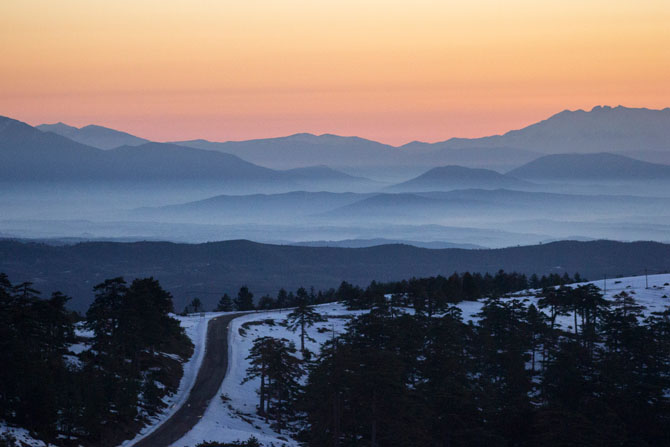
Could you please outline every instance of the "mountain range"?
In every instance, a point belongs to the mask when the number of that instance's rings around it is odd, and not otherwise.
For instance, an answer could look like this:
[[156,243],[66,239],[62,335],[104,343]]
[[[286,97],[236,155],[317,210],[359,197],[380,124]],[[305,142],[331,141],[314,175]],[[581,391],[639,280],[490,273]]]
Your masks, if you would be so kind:
[[[562,153],[622,152],[643,150],[656,151],[661,150],[666,151],[670,150],[670,108],[659,110],[640,108],[597,106],[589,111],[579,110],[573,111],[565,110],[546,119],[518,130],[513,130],[504,134],[472,139],[454,138],[428,146],[432,148],[456,148],[509,147],[534,151],[546,154]],[[409,149],[428,149],[424,143],[411,143],[402,147]]]
[[652,214],[654,211],[670,209],[670,198],[664,198],[610,195],[565,194],[497,189],[464,189],[452,191],[371,193],[294,192],[278,194],[222,195],[203,200],[159,207],[144,207],[131,211],[129,218],[157,221],[217,224],[246,222],[263,223],[270,221],[275,224],[309,222],[321,224],[346,222],[354,224],[397,222],[418,224],[425,223],[468,221],[483,224],[503,219],[539,219],[552,217],[556,219],[576,219],[588,212],[589,218]]
[[[413,142],[397,147],[357,137],[346,137],[328,134],[318,135],[303,133],[282,137],[242,141],[214,142],[203,140],[179,141],[176,145],[229,153],[255,164],[276,169],[285,169],[318,165],[325,165],[336,168],[360,168],[366,166],[392,167],[432,167],[444,165],[458,165],[493,169],[504,171],[515,168],[544,154],[612,152],[651,162],[670,164],[670,108],[659,110],[640,108],[597,106],[590,110],[565,110],[537,123],[499,135],[476,138],[453,138],[435,143]],[[42,130],[54,132],[90,146],[107,149],[115,145],[141,145],[146,140],[99,126],[87,126],[80,129],[61,124],[37,126]]]
[[[670,166],[628,157],[629,149],[606,143],[622,134],[638,154],[670,154],[665,138],[667,110],[655,110],[599,107],[589,111],[562,112],[542,122],[498,136],[469,140],[453,139],[440,143],[412,143],[398,148],[357,137],[300,134],[279,138],[223,143],[196,141],[173,143],[152,142],[100,126],[71,127],[61,123],[36,128],[9,118],[0,118],[0,209],[4,210],[0,229],[12,237],[57,237],[153,239],[200,242],[210,240],[249,238],[265,242],[340,241],[347,245],[368,244],[367,239],[504,246],[568,237],[669,240]],[[550,150],[541,146],[543,141],[559,152],[559,140],[583,146],[568,152],[545,153]],[[581,153],[604,146],[614,152]],[[373,179],[356,173],[367,170]]]
[[502,174],[492,170],[477,168],[468,168],[460,166],[443,166],[434,168],[417,177],[401,183],[388,187],[387,190],[401,192],[440,191],[446,191],[460,189],[480,188],[485,189],[526,189],[533,186],[531,183],[521,180],[510,175]]
[[622,155],[607,153],[596,153],[592,154],[557,154],[544,156],[510,171],[508,175],[529,180],[573,180],[594,182],[603,180],[612,181],[638,181],[661,180],[670,181],[670,165],[656,164],[632,159]]
[[[83,144],[60,135],[71,128],[60,124],[39,130],[19,121],[0,116],[0,176],[4,181],[106,180],[145,181],[149,180],[192,181],[212,180],[223,184],[246,183],[253,184],[280,185],[288,190],[302,187],[343,190],[380,190],[382,185],[368,179],[340,172],[327,165],[277,170],[257,165],[234,154],[213,150],[206,150],[169,143],[147,143],[137,139],[133,144],[105,150]],[[599,180],[665,180],[670,178],[670,167],[629,158],[619,154],[600,153],[586,154],[571,153],[541,156],[504,174],[484,169],[470,169],[460,166],[436,166],[414,179],[393,186],[388,190],[406,192],[468,188],[505,189],[521,189],[529,187],[527,180],[537,181],[561,179],[590,181]],[[301,134],[281,139],[255,140],[230,144],[242,153],[258,156],[269,153],[277,159],[289,160],[296,154],[311,154],[312,158],[305,155],[304,163],[320,160],[336,161],[345,157],[351,163],[372,163],[377,160],[379,170],[392,160],[399,163],[413,152],[426,154],[426,149],[392,148],[368,140],[330,135],[317,136]],[[632,109],[615,108],[589,112],[561,114],[537,125],[543,130],[553,118],[562,124],[569,116],[572,123],[579,116],[586,116],[592,121],[594,116],[624,113],[628,115]],[[638,113],[657,117],[656,122],[666,115],[666,110],[652,111],[643,110]],[[93,135],[102,128],[88,126],[77,130],[81,133],[88,128]],[[664,140],[659,136],[655,141],[662,146]],[[111,130],[106,128],[101,134],[108,135]],[[203,143],[203,148],[214,145]],[[57,129],[58,133],[44,129]],[[133,136],[122,134],[126,139]]]
[[97,125],[89,125],[79,128],[59,122],[55,124],[43,124],[34,127],[44,132],[51,132],[65,137],[82,144],[100,149],[111,149],[123,146],[139,146],[151,141],[124,132]]
[[345,187],[374,186],[374,182],[345,174],[324,166],[279,171],[255,165],[234,155],[213,151],[202,150],[165,143],[145,143],[135,146],[123,146],[108,150],[103,150],[79,143],[56,133],[41,131],[17,120],[0,117],[0,177],[5,181],[131,181],[136,182],[159,181],[215,181],[224,186],[237,184],[247,187],[257,184],[290,189],[331,187],[338,184]]

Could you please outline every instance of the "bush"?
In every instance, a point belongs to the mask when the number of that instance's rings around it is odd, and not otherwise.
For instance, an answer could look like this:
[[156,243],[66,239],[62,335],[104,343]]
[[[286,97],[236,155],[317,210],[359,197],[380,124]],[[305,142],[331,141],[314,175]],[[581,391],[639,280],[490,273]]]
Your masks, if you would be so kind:
[[258,439],[252,436],[246,441],[235,441],[228,443],[224,443],[213,441],[203,442],[196,445],[196,447],[262,447]]

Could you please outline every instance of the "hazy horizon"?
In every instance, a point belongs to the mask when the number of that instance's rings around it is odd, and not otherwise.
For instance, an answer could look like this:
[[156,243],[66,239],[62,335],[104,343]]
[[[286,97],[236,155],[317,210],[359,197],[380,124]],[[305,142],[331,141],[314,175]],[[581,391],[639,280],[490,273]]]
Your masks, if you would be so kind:
[[[447,135],[430,140],[424,139],[419,136],[400,142],[393,143],[354,134],[339,134],[328,131],[317,133],[306,130],[299,130],[292,133],[280,134],[258,137],[251,135],[228,140],[209,140],[198,136],[188,139],[186,135],[170,139],[152,139],[145,135],[132,133],[122,128],[114,128],[99,122],[87,122],[83,118],[80,124],[74,125],[70,122],[56,121],[49,121],[41,122],[26,120],[25,122],[33,127],[63,125],[75,128],[79,130],[91,126],[103,127],[108,129],[126,133],[149,141],[163,143],[175,143],[202,140],[217,143],[229,143],[286,138],[302,135],[312,135],[317,137],[334,136],[346,138],[360,138],[384,144],[395,148],[399,148],[410,143],[425,143],[430,144],[448,141],[452,139],[474,139],[504,135],[509,132],[520,130],[537,123],[548,119],[562,112],[587,112],[597,108],[612,109],[620,108],[629,109],[636,109],[656,111],[664,111],[670,109],[670,106],[655,108],[642,106],[636,107],[620,104],[616,105],[606,104],[596,104],[590,107],[573,109],[561,109],[520,124],[515,127],[504,129],[497,133],[486,133],[475,135]],[[11,118],[18,119],[12,116]]]

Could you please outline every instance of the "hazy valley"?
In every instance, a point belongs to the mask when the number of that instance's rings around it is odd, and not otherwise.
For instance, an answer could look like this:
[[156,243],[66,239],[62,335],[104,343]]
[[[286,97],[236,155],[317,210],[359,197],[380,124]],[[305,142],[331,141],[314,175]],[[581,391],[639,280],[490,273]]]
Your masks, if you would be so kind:
[[40,239],[76,239],[167,240],[190,242],[235,239],[282,243],[337,242],[381,239],[429,244],[462,244],[466,246],[501,247],[564,239],[597,239],[670,241],[670,158],[670,109],[658,110],[598,107],[590,111],[565,111],[536,124],[498,136],[476,139],[452,139],[439,143],[415,143],[394,147],[361,138],[304,134],[272,139],[218,143],[201,140],[166,143],[150,142],[123,132],[93,125],[81,129],[61,124],[32,127],[6,117],[0,121],[0,233],[5,237]]

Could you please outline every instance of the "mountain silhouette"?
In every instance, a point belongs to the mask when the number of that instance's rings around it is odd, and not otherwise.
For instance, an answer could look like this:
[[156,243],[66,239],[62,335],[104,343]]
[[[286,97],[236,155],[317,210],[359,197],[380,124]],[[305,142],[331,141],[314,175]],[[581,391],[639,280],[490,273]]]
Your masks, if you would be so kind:
[[42,131],[55,133],[77,142],[93,147],[101,149],[110,149],[123,146],[138,146],[149,142],[149,140],[137,137],[128,133],[97,125],[90,125],[79,128],[59,122],[55,124],[43,124],[34,127]]
[[19,121],[0,116],[0,176],[6,181],[151,181],[218,181],[221,185],[240,184],[248,186],[259,184],[292,188],[310,187],[324,181],[331,185],[338,182],[346,186],[370,182],[366,179],[353,177],[325,167],[313,167],[282,171],[261,167],[230,154],[175,145],[168,143],[145,143],[138,146],[123,146],[108,150],[103,150],[82,144],[52,132],[44,132]]
[[595,154],[557,154],[544,156],[509,172],[509,175],[523,179],[536,180],[560,180],[595,181],[602,180],[617,181],[670,180],[670,166],[646,162],[629,158],[621,155],[608,153],[597,153]]
[[505,188],[509,189],[520,188],[527,188],[533,186],[530,183],[520,180],[509,175],[501,174],[491,170],[470,168],[459,166],[444,166],[434,168],[415,178],[399,184],[389,187],[387,190],[403,192],[438,191],[445,191],[457,189],[468,189],[472,188],[489,189],[498,189]]
[[[505,171],[518,167],[535,159],[544,154],[567,153],[589,153],[612,152],[647,161],[670,164],[670,108],[659,110],[640,108],[597,106],[590,110],[565,110],[537,123],[504,134],[475,138],[453,138],[435,143],[413,142],[397,147],[358,137],[348,137],[329,134],[318,135],[302,133],[282,137],[222,142],[195,140],[175,142],[178,146],[228,153],[251,163],[274,169],[288,169],[321,165],[358,172],[352,169],[395,167],[413,168],[416,173],[434,166],[456,165]],[[78,128],[59,123],[37,126],[42,130],[56,133],[92,147],[107,149],[122,146],[138,146],[148,141],[127,133],[95,125]]]
[[402,155],[398,149],[388,145],[358,137],[346,137],[328,134],[320,135],[315,135],[307,133],[301,133],[285,137],[225,142],[211,142],[204,140],[182,141],[180,145],[202,149],[215,150],[236,155],[253,163],[265,166],[281,169],[319,165],[324,165],[335,167],[358,165],[381,165],[396,164],[402,162]]
[[[547,119],[518,130],[513,130],[504,134],[472,139],[454,138],[431,145],[436,148],[487,148],[504,147],[522,149],[544,153],[587,153],[637,151],[670,151],[670,108],[659,110],[640,108],[598,106],[589,111],[579,110],[574,111],[566,110],[554,115]],[[409,149],[418,144],[414,143],[404,147]]]

